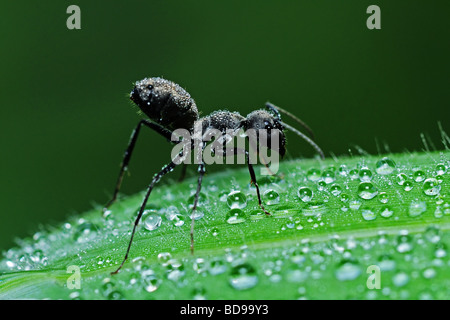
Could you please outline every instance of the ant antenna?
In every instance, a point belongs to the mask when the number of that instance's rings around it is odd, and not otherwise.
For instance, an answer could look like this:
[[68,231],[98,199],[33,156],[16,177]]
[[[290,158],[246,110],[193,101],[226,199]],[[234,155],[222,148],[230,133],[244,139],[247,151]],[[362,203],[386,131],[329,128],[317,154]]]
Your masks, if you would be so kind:
[[280,113],[275,111],[279,111],[283,113],[291,118],[303,127],[308,133],[311,137],[313,140],[314,138],[314,134],[311,128],[304,122],[293,114],[288,111],[276,106],[269,102],[267,102],[266,105],[267,108],[273,111],[277,114],[278,118],[280,118],[279,114]]
[[326,158],[325,157],[324,154],[322,150],[314,141],[304,134],[295,128],[283,122],[280,123],[289,130],[293,132],[299,136],[312,146],[315,149],[322,159]]

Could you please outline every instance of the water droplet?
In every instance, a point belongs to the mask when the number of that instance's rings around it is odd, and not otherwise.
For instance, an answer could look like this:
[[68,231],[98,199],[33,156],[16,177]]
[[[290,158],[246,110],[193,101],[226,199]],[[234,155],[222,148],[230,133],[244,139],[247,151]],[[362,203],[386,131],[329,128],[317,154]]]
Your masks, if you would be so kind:
[[350,209],[354,210],[358,210],[360,208],[361,204],[361,202],[360,201],[355,199],[356,200],[352,200],[349,204]]
[[326,184],[324,180],[319,180],[317,183],[317,187],[319,191],[324,191],[326,187]]
[[429,196],[434,196],[438,195],[441,189],[441,186],[436,179],[432,178],[429,178],[424,181],[423,186],[422,188],[424,193]]
[[372,180],[373,175],[370,169],[366,168],[362,168],[359,172],[359,178],[361,182],[368,182]]
[[348,175],[349,171],[346,165],[342,164],[344,165],[340,165],[339,169],[338,167],[338,172],[340,176],[345,177]]
[[369,209],[363,209],[362,211],[362,215],[364,219],[364,220],[368,221],[375,220],[376,218],[376,213]]
[[404,235],[400,235],[397,239],[397,246],[396,248],[399,253],[405,253],[410,252],[413,248],[412,241],[411,237],[407,234],[402,234]]
[[333,183],[336,179],[335,178],[335,174],[333,170],[329,168],[322,173],[322,175],[323,181],[327,184]]
[[310,202],[313,196],[313,192],[310,188],[306,187],[300,187],[298,190],[298,197],[302,200],[300,201],[306,202]]
[[404,272],[400,272],[393,276],[392,280],[394,285],[398,287],[401,287],[406,285],[409,281],[409,276]]
[[237,209],[232,209],[227,213],[226,218],[226,222],[230,224],[236,224],[245,222],[247,217],[246,216],[245,212],[240,209],[235,208]]
[[258,277],[254,268],[250,264],[246,263],[242,263],[232,268],[230,275],[229,282],[231,286],[235,289],[240,290],[246,290],[252,288],[256,286],[258,282]]
[[384,204],[388,202],[389,200],[389,198],[386,192],[380,192],[378,197],[380,202]]
[[209,268],[208,270],[211,275],[216,275],[224,273],[227,269],[227,267],[223,260],[216,258],[210,262]]
[[435,277],[436,276],[436,272],[435,269],[431,268],[426,268],[428,269],[423,270],[422,274],[425,279],[431,279]]
[[413,173],[413,175],[414,181],[419,182],[423,181],[424,179],[425,181],[425,175],[424,171],[420,170],[418,170]]
[[405,182],[404,180],[403,186],[402,184],[404,190],[407,191],[411,191],[413,188],[414,187],[412,182],[410,180],[406,180]]
[[274,190],[272,189],[268,189],[270,190],[265,191],[263,196],[265,200],[265,203],[268,205],[278,204],[280,202],[280,198],[278,193]]
[[142,279],[144,283],[144,289],[148,292],[150,293],[155,291],[158,289],[162,282],[162,280],[158,278],[155,274],[153,270],[149,269],[147,270],[146,270],[141,273]]
[[215,227],[211,229],[211,234],[215,237],[217,237],[219,234],[219,229],[216,227]]
[[408,178],[405,173],[401,173],[396,176],[397,184],[401,186],[403,186],[403,185],[408,179]]
[[356,279],[361,273],[361,269],[359,265],[352,261],[348,260],[343,260],[338,266],[335,273],[336,278],[341,281],[347,281]]
[[184,265],[177,259],[171,259],[167,262],[167,266],[168,273],[167,278],[172,281],[179,281],[185,274]]
[[380,208],[380,215],[385,218],[388,218],[392,216],[393,214],[393,210],[388,206],[384,206]]
[[172,257],[172,255],[168,252],[161,252],[163,253],[159,253],[157,257],[159,262],[164,266],[168,266],[167,265],[169,261]]
[[396,267],[396,263],[394,259],[391,256],[387,255],[382,255],[378,260],[378,266],[380,267],[381,271],[391,271],[395,269]]
[[342,192],[342,188],[339,185],[335,184],[331,186],[330,190],[331,194],[335,196],[339,196]]
[[435,243],[439,242],[441,238],[440,235],[440,231],[437,227],[433,226],[429,226],[425,231],[424,234],[425,238],[431,243]]
[[196,258],[193,264],[193,269],[198,273],[202,273],[206,271],[207,269],[207,264],[203,258]]
[[166,208],[164,213],[166,218],[170,221],[171,221],[177,217],[178,214],[179,216],[179,212],[178,208],[172,205],[167,208]]
[[304,252],[299,248],[296,248],[291,252],[290,256],[290,260],[295,263],[297,264],[301,264],[302,263],[306,260]]
[[242,209],[246,207],[247,203],[247,199],[245,194],[243,192],[239,191],[234,191],[230,193],[229,193],[227,197],[227,202],[228,206],[232,209],[239,208],[237,209]]
[[372,183],[368,182],[363,182],[359,184],[358,189],[358,195],[363,199],[368,200],[372,199],[378,194],[378,190],[376,188]]
[[176,214],[172,220],[172,222],[176,227],[180,227],[184,225],[186,220],[186,217],[181,214]]
[[196,208],[196,210],[189,215],[190,219],[198,220],[204,217],[204,211],[198,208]]
[[394,161],[386,157],[384,157],[376,163],[376,171],[378,174],[385,175],[391,174],[394,170],[396,166]]
[[342,193],[340,197],[340,201],[345,203],[349,201],[349,197],[348,194],[344,193]]
[[311,201],[313,202],[309,202],[306,207],[302,210],[302,214],[305,216],[316,216],[322,214],[326,212],[326,208],[324,202],[320,201]]
[[353,180],[355,180],[359,178],[359,174],[357,169],[354,169],[350,171],[349,174],[350,178]]
[[427,207],[426,202],[424,201],[413,200],[410,204],[408,213],[410,217],[415,217],[420,215],[426,211]]
[[318,181],[320,179],[321,175],[321,174],[320,170],[313,168],[312,168],[308,170],[307,175],[307,179],[311,181]]
[[258,220],[262,219],[266,217],[266,213],[259,209],[255,210],[252,210],[250,213],[250,219],[253,220]]
[[436,174],[439,175],[443,175],[445,174],[447,170],[445,165],[441,163],[442,164],[438,164],[435,169],[436,170]]
[[446,257],[447,253],[447,249],[446,245],[442,243],[437,243],[436,246],[434,254],[436,258],[442,258]]
[[308,277],[308,272],[307,272],[304,270],[298,269],[300,268],[296,265],[292,265],[286,272],[286,277],[287,281],[295,283],[300,283],[305,281]]
[[156,214],[150,214],[145,218],[144,225],[145,229],[152,231],[157,229],[161,226],[162,220],[161,216]]
[[192,299],[195,300],[206,300],[206,289],[204,288],[199,284],[192,290]]
[[84,222],[84,220],[82,220],[82,221],[77,227],[73,235],[74,239],[75,240],[80,243],[88,242],[94,239],[96,235],[96,230],[98,230],[98,228],[96,225],[89,222]]

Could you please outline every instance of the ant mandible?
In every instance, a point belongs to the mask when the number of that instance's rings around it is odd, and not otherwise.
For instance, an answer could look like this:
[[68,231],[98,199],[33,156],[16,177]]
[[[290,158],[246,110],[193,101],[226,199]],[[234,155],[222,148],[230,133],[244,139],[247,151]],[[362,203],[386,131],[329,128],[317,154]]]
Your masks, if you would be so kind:
[[[285,110],[267,102],[264,109],[253,111],[245,117],[236,112],[222,111],[216,111],[209,115],[201,118],[196,105],[190,94],[177,84],[159,77],[141,79],[136,82],[134,87],[130,94],[130,98],[149,119],[142,119],[133,131],[124,155],[115,189],[112,197],[102,210],[106,211],[116,199],[121,186],[124,174],[127,168],[141,128],[145,126],[155,131],[172,143],[179,143],[171,139],[173,132],[177,129],[185,129],[192,132],[199,124],[203,134],[210,129],[218,130],[224,133],[228,130],[236,132],[240,129],[246,130],[251,129],[277,129],[279,133],[279,154],[283,157],[286,151],[284,129],[288,129],[298,135],[313,147],[323,159],[325,154],[313,140],[312,130],[301,120]],[[155,185],[163,176],[172,171],[179,163],[172,160],[161,169],[153,178],[149,185],[135,220],[128,246],[123,260],[118,268],[112,274],[117,274],[127,260],[137,227],[141,219],[149,197]],[[198,200],[205,171],[205,163],[201,160],[198,166],[198,181],[192,209],[192,217],[190,235],[190,248],[192,254],[194,249],[194,213],[197,207]],[[251,179],[251,183],[255,186],[259,205],[266,214],[271,215],[263,206],[254,169],[249,157],[249,150],[240,150],[235,149],[231,151],[244,153]],[[309,134],[311,138],[307,136],[295,128],[281,121],[280,112],[289,116],[303,127]],[[182,176],[184,176],[186,166],[183,162],[183,169]],[[224,157],[227,152],[223,152]]]

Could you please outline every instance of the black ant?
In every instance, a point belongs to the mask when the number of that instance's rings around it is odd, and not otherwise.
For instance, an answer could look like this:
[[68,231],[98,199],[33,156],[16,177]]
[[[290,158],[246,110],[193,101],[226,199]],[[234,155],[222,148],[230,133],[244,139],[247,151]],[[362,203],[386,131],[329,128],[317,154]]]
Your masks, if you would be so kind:
[[[130,98],[149,119],[141,120],[133,131],[124,155],[119,175],[112,198],[104,207],[104,212],[116,200],[124,175],[127,168],[141,128],[145,125],[173,143],[179,143],[172,140],[172,133],[177,129],[186,129],[193,133],[195,127],[199,125],[203,134],[209,129],[219,130],[224,133],[228,130],[264,129],[268,130],[277,129],[279,133],[279,150],[275,150],[283,157],[286,150],[286,142],[283,129],[287,129],[298,135],[307,142],[324,158],[324,154],[318,145],[310,138],[293,127],[281,121],[280,111],[289,116],[301,125],[313,137],[311,129],[302,121],[290,113],[270,103],[265,103],[266,110],[261,109],[252,112],[245,117],[236,112],[222,111],[217,111],[207,116],[200,118],[196,105],[190,94],[177,84],[158,77],[148,78],[136,82],[134,87],[130,94]],[[172,161],[161,169],[153,178],[146,192],[133,227],[127,250],[123,260],[119,267],[111,274],[116,274],[121,269],[128,257],[132,242],[138,225],[141,219],[149,197],[155,185],[163,176],[172,171],[179,163]],[[258,185],[252,163],[249,159],[249,150],[240,150],[235,149],[231,151],[244,153],[251,179],[251,183],[255,186],[260,208],[268,215],[270,215],[263,206]],[[198,182],[192,209],[193,215],[196,210],[206,164],[201,160],[198,166]],[[192,215],[190,234],[192,254],[194,249],[194,219]],[[182,176],[184,176],[186,166],[183,162],[183,171]]]

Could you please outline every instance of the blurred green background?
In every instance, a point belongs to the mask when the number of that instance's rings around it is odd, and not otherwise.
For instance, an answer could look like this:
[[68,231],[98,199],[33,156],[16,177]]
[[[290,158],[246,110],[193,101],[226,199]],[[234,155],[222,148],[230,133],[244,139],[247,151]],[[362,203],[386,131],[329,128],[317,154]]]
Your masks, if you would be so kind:
[[[1,74],[0,79],[0,166],[1,170],[0,199],[0,251],[14,245],[14,238],[32,234],[40,225],[61,222],[69,215],[92,208],[94,203],[105,203],[112,193],[122,155],[130,134],[139,119],[127,98],[133,82],[149,76],[161,76],[179,83],[191,93],[204,115],[221,108],[239,111],[243,114],[260,107],[268,100],[298,115],[315,130],[318,144],[329,154],[348,154],[348,149],[356,145],[373,154],[384,152],[383,143],[387,142],[392,152],[423,149],[419,134],[426,133],[441,148],[437,121],[449,132],[448,120],[450,36],[449,1],[366,1],[362,0],[282,1],[124,1],[120,2],[90,1],[9,1],[0,3]],[[155,133],[144,129],[130,167],[131,176],[126,178],[122,192],[129,195],[143,189],[157,170],[170,159],[170,145]],[[289,142],[290,157],[312,157],[314,152],[308,145],[291,135]],[[366,9],[371,3],[381,7],[381,30],[368,30]],[[81,30],[68,30],[66,8],[74,3],[81,8]]]

